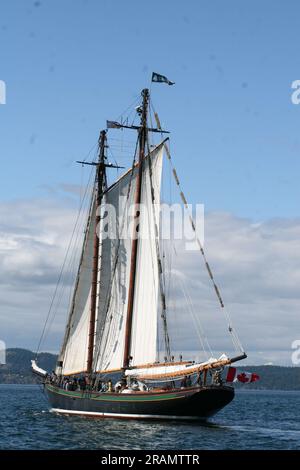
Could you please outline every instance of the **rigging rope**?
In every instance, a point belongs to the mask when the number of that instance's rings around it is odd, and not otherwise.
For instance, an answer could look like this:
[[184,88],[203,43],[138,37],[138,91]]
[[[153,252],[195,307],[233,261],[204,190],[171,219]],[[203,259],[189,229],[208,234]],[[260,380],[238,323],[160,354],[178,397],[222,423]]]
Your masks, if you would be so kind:
[[183,280],[179,277],[178,279],[180,283],[182,291],[184,295],[186,302],[188,308],[193,321],[195,326],[196,331],[202,347],[203,350],[208,360],[209,356],[205,347],[204,342],[204,340],[211,355],[213,357],[213,353],[207,338],[205,334],[199,318],[195,313],[193,305],[192,300],[187,290]]
[[50,304],[47,314],[42,333],[37,346],[35,359],[37,359],[38,354],[40,350],[41,345],[46,333],[47,326],[52,312],[53,306],[57,296],[58,290],[61,284],[65,270],[66,265],[68,257],[73,241],[74,236],[80,219],[90,184],[93,171],[91,168],[90,174],[86,188],[81,202],[73,229],[67,248],[67,250],[61,267],[56,285],[54,291]]
[[[52,325],[57,314],[67,288],[68,277],[73,282],[70,284],[68,305],[67,309],[70,314],[73,312],[71,308],[73,297],[75,293],[74,284],[76,270],[78,273],[78,267],[75,265],[76,261],[76,256],[80,248],[79,244],[81,240],[81,236],[84,231],[84,229],[87,225],[87,221],[85,216],[83,219],[81,222],[78,221],[75,240],[72,240],[72,250],[69,257],[69,261],[65,268],[61,281],[60,293],[58,292],[56,296],[56,300],[55,309],[51,319],[50,320],[47,328],[45,334],[46,337],[52,327]],[[83,211],[82,213],[83,217],[84,215]],[[81,265],[81,263],[78,264]]]
[[[181,289],[185,298],[191,316],[194,323],[198,338],[199,338],[203,352],[208,358],[208,354],[206,349],[204,343],[205,342],[209,351],[213,355],[211,348],[200,321],[199,317],[195,315],[191,298],[186,289],[183,280],[179,279],[180,281]],[[155,110],[152,101],[150,103],[158,129],[162,129],[160,121],[158,114]],[[179,180],[175,168],[171,166],[173,176],[177,185],[179,185]],[[181,197],[187,205],[187,202],[182,191],[181,192]],[[172,191],[171,178],[170,180],[170,200]],[[174,244],[173,246],[173,251],[177,257],[177,253]],[[164,282],[164,292],[166,292],[166,286]],[[169,267],[169,271],[171,274],[171,263]],[[169,281],[169,290],[170,292],[171,286]],[[167,331],[167,324],[165,324],[165,328]],[[162,139],[164,134],[161,134]],[[171,281],[171,275],[170,278]]]
[[181,198],[185,208],[189,215],[189,218],[193,232],[195,233],[195,238],[204,261],[207,272],[211,281],[220,305],[223,310],[227,320],[228,324],[228,330],[232,338],[232,341],[235,348],[244,352],[244,350],[238,337],[233,327],[229,314],[226,309],[218,287],[215,281],[213,276],[212,271],[209,265],[202,245],[197,235],[196,230],[195,224],[191,214],[190,215],[188,204],[185,196],[182,190],[178,176],[175,168],[172,161],[170,152],[168,147],[165,142],[164,147],[166,151],[167,157],[170,163],[175,181],[178,187]]

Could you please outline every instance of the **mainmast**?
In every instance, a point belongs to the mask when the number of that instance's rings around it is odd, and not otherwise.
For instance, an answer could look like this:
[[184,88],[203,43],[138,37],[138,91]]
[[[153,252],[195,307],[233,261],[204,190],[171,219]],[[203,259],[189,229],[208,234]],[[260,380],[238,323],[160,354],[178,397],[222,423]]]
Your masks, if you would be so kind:
[[103,193],[103,189],[106,184],[106,166],[105,161],[106,135],[106,131],[102,130],[100,133],[99,142],[99,154],[96,173],[96,214],[94,238],[93,259],[92,279],[91,290],[90,319],[89,325],[88,348],[87,371],[89,375],[92,371],[94,344],[95,329],[96,313],[97,290],[98,278],[98,271],[99,249],[99,233],[97,232],[100,221],[100,209]]
[[132,321],[134,302],[135,285],[137,262],[138,239],[140,210],[142,182],[143,168],[143,163],[148,133],[147,122],[147,116],[149,96],[149,89],[145,89],[141,91],[143,99],[141,113],[141,123],[138,129],[139,149],[138,172],[136,180],[135,198],[134,202],[135,206],[134,215],[134,221],[132,245],[130,271],[128,302],[126,323],[124,352],[123,365],[124,370],[129,366],[130,358],[130,352],[132,328]]

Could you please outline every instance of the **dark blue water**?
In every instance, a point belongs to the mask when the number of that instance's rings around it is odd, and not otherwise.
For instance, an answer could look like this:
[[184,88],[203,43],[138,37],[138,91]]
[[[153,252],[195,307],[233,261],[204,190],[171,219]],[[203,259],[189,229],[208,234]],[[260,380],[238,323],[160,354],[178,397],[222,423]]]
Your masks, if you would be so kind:
[[205,425],[177,422],[151,422],[107,420],[89,420],[77,417],[61,417],[50,413],[46,399],[39,386],[0,385],[0,449],[143,449],[147,450],[176,449],[300,449],[300,392],[260,391],[247,391],[237,392],[235,400]]

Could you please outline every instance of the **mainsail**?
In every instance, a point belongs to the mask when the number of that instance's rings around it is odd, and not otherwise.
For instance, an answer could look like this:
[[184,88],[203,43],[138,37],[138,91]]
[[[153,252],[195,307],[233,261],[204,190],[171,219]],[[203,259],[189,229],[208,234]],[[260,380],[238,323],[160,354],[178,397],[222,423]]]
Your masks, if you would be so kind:
[[[124,354],[125,331],[129,284],[132,237],[132,221],[134,213],[134,198],[137,174],[137,166],[133,171],[127,173],[116,182],[105,194],[102,212],[103,216],[101,231],[101,259],[98,315],[96,337],[94,371],[121,370],[123,364]],[[158,267],[156,247],[156,235],[159,223],[160,186],[161,180],[163,152],[163,144],[151,151],[144,161],[139,230],[139,242],[132,329],[132,338],[130,352],[132,359],[132,365],[155,362],[157,353],[157,329]]]
[[159,233],[160,201],[160,188],[161,182],[163,147],[154,152],[153,158],[145,160],[145,172],[142,189],[141,200],[140,223],[140,235],[137,260],[137,273],[135,287],[135,300],[133,312],[132,337],[130,353],[132,359],[131,366],[155,362],[157,358],[157,324],[158,302],[159,278],[156,239]]

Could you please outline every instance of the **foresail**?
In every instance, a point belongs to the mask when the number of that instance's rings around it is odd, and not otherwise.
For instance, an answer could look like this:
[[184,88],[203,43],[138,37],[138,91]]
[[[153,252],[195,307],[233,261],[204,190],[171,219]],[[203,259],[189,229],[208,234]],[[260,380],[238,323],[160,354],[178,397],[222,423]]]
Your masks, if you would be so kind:
[[96,203],[94,198],[89,216],[87,230],[85,237],[81,259],[69,317],[65,338],[59,360],[63,362],[61,373],[67,375],[78,373],[86,370],[87,365],[88,341],[90,312],[91,294],[92,265],[93,261],[93,251],[95,227],[96,211]]
[[[106,192],[102,209],[101,240],[100,282],[94,368],[95,371],[121,369],[123,365],[130,268],[132,241],[132,224],[134,212],[134,200],[136,184],[137,168],[132,172],[128,172]],[[139,239],[138,263],[136,277],[136,286],[133,316],[133,325],[131,347],[131,353],[134,363],[143,363],[155,360],[156,354],[157,320],[157,308],[158,270],[155,243],[155,229],[154,214],[158,223],[159,206],[152,210],[149,157],[146,157],[143,171],[142,206],[147,207],[148,212],[142,208],[140,222],[140,233],[148,239]],[[160,145],[151,152],[151,161],[152,179],[155,192],[155,198],[159,204],[160,183],[162,162],[163,146]],[[106,235],[109,226],[110,236]]]
[[96,334],[96,343],[94,359],[94,370],[121,369],[123,358],[125,329],[128,295],[128,285],[131,251],[131,240],[126,236],[127,224],[130,214],[130,209],[134,201],[136,170],[132,176],[130,171],[122,178],[104,195],[101,213],[100,242],[101,241],[100,275],[98,311]]

